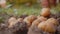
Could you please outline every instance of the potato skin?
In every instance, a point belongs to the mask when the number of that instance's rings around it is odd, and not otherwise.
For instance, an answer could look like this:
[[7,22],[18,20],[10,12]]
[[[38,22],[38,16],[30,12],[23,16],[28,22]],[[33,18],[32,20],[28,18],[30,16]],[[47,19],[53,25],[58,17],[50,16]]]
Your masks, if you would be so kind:
[[38,28],[44,30],[42,31],[54,33],[56,30],[56,26],[52,25],[54,24],[43,22],[41,22],[38,26]]
[[[42,34],[44,32],[40,29],[38,29],[38,24],[42,21],[41,18],[42,17],[38,18],[37,19],[33,21],[31,26],[28,30],[28,34]],[[45,20],[44,19],[44,21],[45,21]]]
[[55,33],[56,31],[56,26],[55,25],[50,23],[51,24],[47,24],[46,30],[47,29],[46,31],[48,32]]
[[53,23],[55,25],[59,25],[58,21],[56,21],[58,20],[54,18],[50,18],[45,22],[49,23]]
[[14,17],[10,17],[8,21],[8,22],[12,22],[17,19]]
[[[30,28],[28,30],[27,34],[42,34],[42,31],[40,29],[38,29],[37,24],[35,24],[33,23]],[[34,25],[33,25],[34,24]]]
[[23,22],[23,18],[18,18],[17,21],[19,22]]
[[43,30],[44,32],[46,25],[46,23],[44,22],[42,22],[38,24],[38,28]]
[[12,28],[14,24],[15,25],[17,23],[17,19],[15,17],[11,17],[11,19],[10,17],[8,21],[9,27],[8,25],[9,29],[11,26]]
[[29,27],[32,23],[37,17],[35,15],[31,15],[27,17],[23,20],[23,21],[27,23],[28,27]]
[[40,21],[46,21],[48,19],[42,16],[41,16],[37,19],[40,19]]
[[42,16],[38,15],[37,18],[41,17]]
[[38,25],[40,22],[45,21],[48,19],[42,16],[40,16],[40,17],[33,21],[32,24],[33,25]]
[[40,14],[42,14],[40,15],[46,17],[50,16],[50,8],[43,8]]
[[34,21],[37,17],[35,15],[31,15],[27,17],[24,19],[25,22],[29,21],[30,23]]

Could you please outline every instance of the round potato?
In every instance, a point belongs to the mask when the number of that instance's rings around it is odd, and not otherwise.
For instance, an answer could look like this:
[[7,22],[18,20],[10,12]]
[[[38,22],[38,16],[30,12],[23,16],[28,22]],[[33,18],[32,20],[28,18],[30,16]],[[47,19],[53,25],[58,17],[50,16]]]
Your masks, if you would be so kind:
[[40,22],[45,21],[48,19],[42,16],[40,16],[40,17],[33,21],[32,24],[33,25],[38,25]]
[[52,24],[51,23],[41,22],[38,26],[38,28],[44,30],[42,31],[54,33],[56,31],[56,27]]
[[38,28],[44,30],[45,30],[46,24],[45,22],[42,22],[38,24]]
[[17,21],[19,22],[23,22],[23,18],[18,18]]
[[27,24],[29,27],[32,23],[37,17],[35,15],[31,15],[27,17],[23,20],[23,21],[27,23]]
[[11,17],[8,21],[9,26],[7,27],[13,27],[13,24],[14,26],[17,22],[17,19],[15,17]]
[[48,19],[46,18],[42,16],[41,15],[38,19],[41,21],[46,21]]
[[42,16],[38,15],[37,18],[41,17]]
[[50,8],[43,8],[40,14],[42,14],[40,15],[46,17],[50,16]]
[[53,18],[49,18],[46,22],[47,23],[53,23],[55,25],[59,25],[59,24],[57,20],[58,19]]

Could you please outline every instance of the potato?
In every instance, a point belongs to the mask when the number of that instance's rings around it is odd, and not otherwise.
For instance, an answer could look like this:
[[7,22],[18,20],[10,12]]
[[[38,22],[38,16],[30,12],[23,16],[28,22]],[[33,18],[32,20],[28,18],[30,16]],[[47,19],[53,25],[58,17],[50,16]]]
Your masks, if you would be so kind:
[[44,30],[45,30],[46,24],[45,22],[42,22],[38,24],[38,28]]
[[17,19],[14,17],[10,17],[8,21],[9,23],[15,21]]
[[43,8],[40,14],[42,15],[40,16],[48,17],[50,14],[50,8]]
[[8,22],[9,26],[7,27],[11,27],[17,23],[17,19],[14,17],[10,17],[12,18],[9,18]]
[[19,22],[23,22],[23,18],[18,18],[17,21]]
[[50,23],[49,25],[47,22],[47,26],[44,28],[46,28],[45,31],[47,32],[51,32],[52,33],[56,32],[56,26]]
[[40,16],[40,17],[32,22],[32,25],[38,25],[40,22],[45,21],[48,19],[42,16]]
[[54,33],[56,31],[56,27],[52,24],[51,23],[41,22],[38,26],[38,28],[44,30],[42,31]]
[[37,18],[41,17],[42,16],[38,15]]
[[50,18],[45,22],[49,23],[53,23],[55,25],[59,25],[58,21],[54,18]]
[[33,21],[32,24],[33,25],[38,25],[41,21],[38,19],[37,19]]
[[31,24],[36,18],[36,16],[35,15],[31,15],[27,17],[24,19],[25,22],[29,21]]
[[41,15],[38,19],[41,21],[46,21],[48,19],[46,18],[42,16]]
[[24,19],[24,23],[25,21],[28,25],[29,27],[31,25],[33,21],[37,18],[35,15],[31,15],[27,17]]

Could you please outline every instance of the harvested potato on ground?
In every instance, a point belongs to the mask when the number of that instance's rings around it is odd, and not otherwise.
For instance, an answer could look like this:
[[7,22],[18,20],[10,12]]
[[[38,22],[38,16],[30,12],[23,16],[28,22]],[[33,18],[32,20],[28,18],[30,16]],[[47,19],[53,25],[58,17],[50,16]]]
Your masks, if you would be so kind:
[[28,30],[27,34],[42,34],[42,32],[39,28],[38,30],[37,24],[33,25],[33,23],[30,28]]
[[38,26],[38,28],[44,30],[42,31],[54,33],[56,30],[56,26],[52,25],[54,24],[43,22],[41,22]]
[[9,26],[7,27],[13,27],[13,24],[14,26],[17,22],[17,19],[14,17],[10,17],[12,18],[9,18],[8,22]]
[[31,15],[27,17],[24,19],[25,22],[28,21],[31,23],[32,22],[37,18],[35,15]]
[[34,27],[30,27],[27,34],[42,34],[42,30],[41,32],[35,25]]
[[41,21],[38,19],[37,19],[33,21],[32,24],[33,25],[38,25]]
[[38,27],[40,29],[45,30],[46,25],[45,21],[40,23],[39,22]]
[[37,28],[37,26],[31,26],[29,29],[27,34],[42,34],[42,31]]
[[23,21],[27,23],[27,24],[29,27],[32,23],[37,17],[35,15],[31,15],[27,17],[23,20]]
[[42,16],[41,16],[37,19],[40,19],[40,21],[46,21],[48,19]]
[[19,22],[23,22],[23,18],[18,18],[17,21]]
[[41,16],[47,17],[50,16],[50,8],[43,8],[41,12]]
[[33,23],[30,28],[28,30],[28,34],[51,34],[48,32],[43,33],[45,32],[44,31],[38,28],[37,24],[33,25]]
[[37,18],[41,17],[42,16],[38,15]]
[[8,21],[8,22],[12,22],[17,19],[14,17],[10,17]]
[[45,31],[53,33],[57,32],[56,31],[56,26],[52,24],[48,24],[47,22],[47,26]]
[[40,17],[33,21],[32,24],[33,25],[38,25],[40,22],[45,21],[48,19],[42,16],[40,16]]
[[58,20],[54,18],[50,18],[45,22],[49,23],[53,23],[55,25],[59,25],[58,21],[56,21]]

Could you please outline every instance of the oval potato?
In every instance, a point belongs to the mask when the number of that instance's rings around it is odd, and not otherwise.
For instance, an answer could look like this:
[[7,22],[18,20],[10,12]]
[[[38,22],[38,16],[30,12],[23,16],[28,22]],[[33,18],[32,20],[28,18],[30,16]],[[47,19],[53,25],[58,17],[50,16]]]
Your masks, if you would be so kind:
[[54,33],[56,31],[56,27],[52,24],[51,23],[41,22],[38,26],[38,28],[44,30],[42,31]]
[[27,23],[27,24],[29,27],[32,23],[37,17],[35,15],[31,15],[27,17],[23,20],[23,21]]
[[43,8],[41,12],[41,16],[48,17],[50,14],[50,8]]
[[56,21],[58,20],[54,18],[50,18],[45,22],[49,23],[53,23],[55,25],[59,25],[58,21]]

